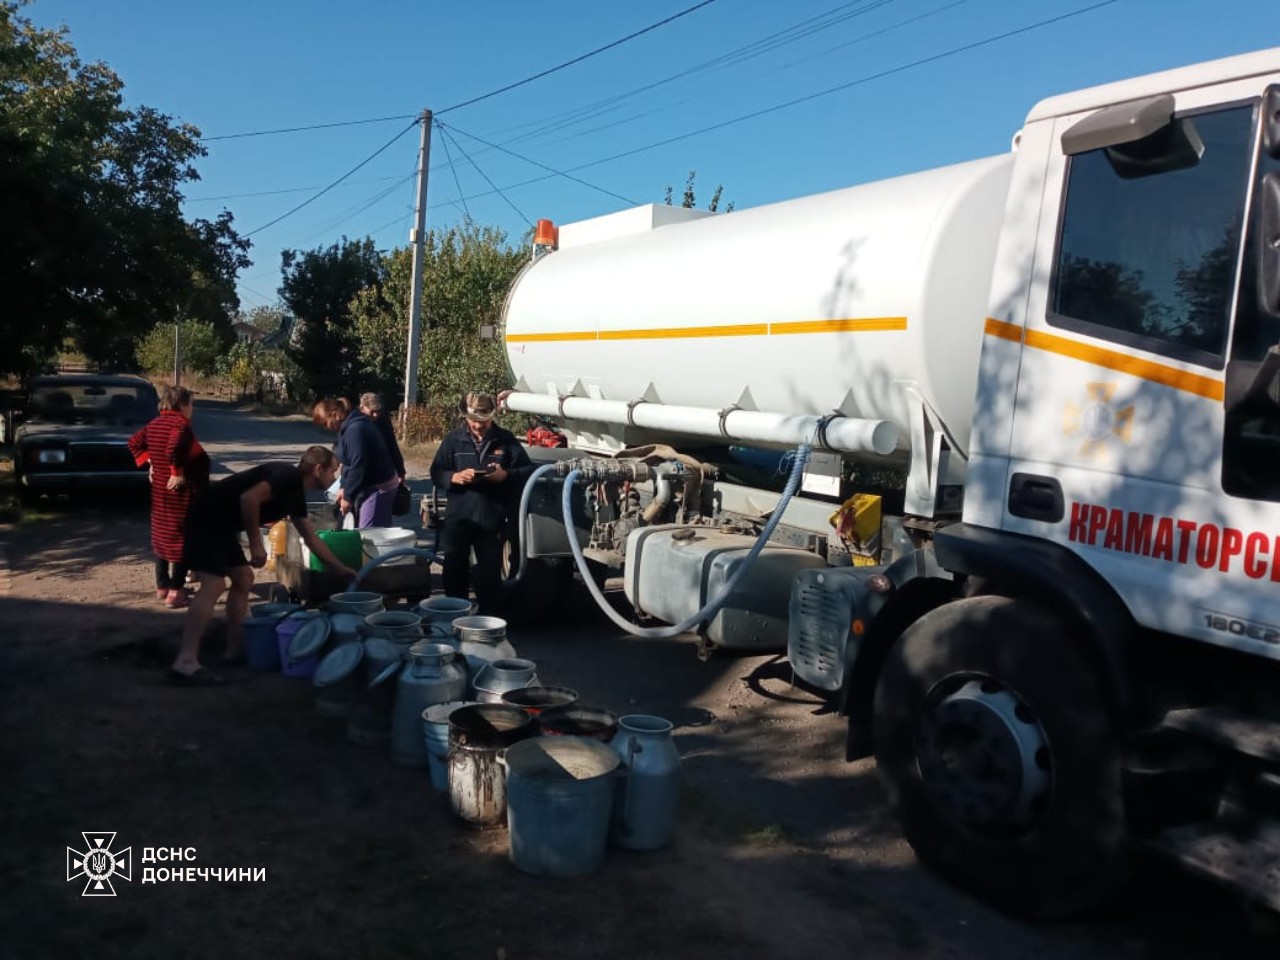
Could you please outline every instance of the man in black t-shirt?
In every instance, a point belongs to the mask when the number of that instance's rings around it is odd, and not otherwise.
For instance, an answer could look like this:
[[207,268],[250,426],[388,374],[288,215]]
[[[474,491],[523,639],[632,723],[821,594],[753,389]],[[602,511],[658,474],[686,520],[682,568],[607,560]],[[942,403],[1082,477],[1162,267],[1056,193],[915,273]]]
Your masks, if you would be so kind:
[[[306,490],[325,490],[335,481],[339,465],[333,452],[324,446],[310,446],[296,466],[280,462],[266,463],[215,482],[198,493],[187,514],[183,563],[198,576],[199,589],[190,604],[179,651],[171,670],[171,680],[184,685],[207,685],[220,683],[222,679],[199,664],[199,646],[227,580],[231,581],[226,603],[227,634],[226,661],[237,664],[243,656],[243,625],[254,580],[253,568],[263,568],[267,559],[260,528],[286,518],[290,519],[305,544],[333,571],[352,579],[356,572],[339,561],[324,541],[317,537],[307,513]],[[251,548],[247,561],[237,539],[243,530]]]

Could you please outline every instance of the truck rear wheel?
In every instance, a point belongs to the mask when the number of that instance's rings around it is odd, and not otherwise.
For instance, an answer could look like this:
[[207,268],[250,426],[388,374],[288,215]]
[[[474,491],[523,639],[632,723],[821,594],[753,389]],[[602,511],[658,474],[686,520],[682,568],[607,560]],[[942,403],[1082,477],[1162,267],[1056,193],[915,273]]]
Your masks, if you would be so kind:
[[997,907],[1020,916],[1047,918],[1080,911],[1112,893],[1123,875],[1124,824],[1118,752],[1099,682],[1083,651],[1054,616],[1031,603],[991,596],[960,600],[932,611],[911,626],[889,653],[876,689],[874,723],[875,754],[907,837],[921,861],[958,887]]

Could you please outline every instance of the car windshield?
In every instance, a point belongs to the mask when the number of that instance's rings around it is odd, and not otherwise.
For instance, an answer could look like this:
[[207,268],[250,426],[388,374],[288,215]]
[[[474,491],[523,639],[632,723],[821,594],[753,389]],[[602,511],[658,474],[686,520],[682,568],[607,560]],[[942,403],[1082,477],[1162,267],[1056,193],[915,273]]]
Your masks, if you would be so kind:
[[91,383],[59,384],[39,385],[33,389],[28,406],[28,414],[31,420],[60,423],[143,424],[157,415],[157,402],[154,392],[147,388],[127,384]]

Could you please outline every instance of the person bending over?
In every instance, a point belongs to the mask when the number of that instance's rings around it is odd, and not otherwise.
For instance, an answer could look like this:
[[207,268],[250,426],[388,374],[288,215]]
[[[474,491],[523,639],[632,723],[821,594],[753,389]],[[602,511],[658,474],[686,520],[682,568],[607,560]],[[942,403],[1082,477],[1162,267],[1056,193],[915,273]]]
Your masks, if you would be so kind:
[[[222,591],[230,583],[226,606],[226,663],[233,666],[243,661],[243,625],[254,580],[253,569],[264,567],[267,557],[260,528],[288,517],[306,545],[331,570],[351,580],[357,573],[337,559],[326,543],[317,536],[307,513],[306,490],[326,490],[335,480],[339,464],[332,450],[318,445],[307,448],[297,465],[271,461],[219,480],[197,494],[188,512],[184,544],[184,562],[197,576],[199,588],[188,609],[179,650],[169,677],[179,684],[200,686],[221,683],[222,678],[201,666],[199,658],[200,645]],[[247,560],[237,538],[242,530],[248,538],[250,556]]]

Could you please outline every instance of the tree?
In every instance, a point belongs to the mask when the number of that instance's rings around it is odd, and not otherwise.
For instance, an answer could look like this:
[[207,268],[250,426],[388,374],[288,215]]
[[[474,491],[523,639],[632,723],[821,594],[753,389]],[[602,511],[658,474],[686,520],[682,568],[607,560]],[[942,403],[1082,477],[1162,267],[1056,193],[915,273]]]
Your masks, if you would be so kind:
[[[445,230],[431,230],[425,239],[423,285],[423,328],[418,375],[421,402],[445,422],[452,419],[460,395],[472,389],[497,391],[510,385],[501,342],[480,338],[481,325],[497,325],[505,295],[526,257],[524,251],[510,247],[503,231],[468,223]],[[402,247],[386,257],[385,282],[359,292],[350,306],[358,343],[360,367],[367,385],[395,397],[401,393],[407,345],[408,313],[411,273],[411,250]]]
[[358,346],[351,329],[350,303],[362,289],[379,286],[385,279],[385,265],[371,238],[353,241],[343,237],[337,244],[304,252],[286,250],[281,253],[282,275],[280,296],[296,321],[290,352],[292,358],[304,371],[309,391],[316,395],[350,395],[358,391]]
[[[696,196],[695,187],[696,171],[690,171],[688,175],[682,196],[681,208],[694,209],[696,205]],[[723,186],[718,184],[707,207],[710,212],[717,212],[723,193]],[[665,188],[664,199],[664,205],[673,206],[673,188],[669,185]],[[731,201],[726,205],[724,213],[732,212],[735,204]]]
[[[182,323],[181,344],[183,368],[201,375],[209,375],[217,370],[220,358],[226,353],[226,338],[217,331],[212,323],[188,319]],[[174,357],[174,323],[162,323],[155,326],[136,346],[135,357],[137,364],[150,375],[160,376],[172,372]]]
[[204,155],[197,130],[147,107],[125,108],[122,82],[104,63],[82,64],[64,30],[40,30],[18,12],[25,3],[0,0],[0,189],[7,224],[0,231],[0,280],[8,300],[0,325],[6,348],[0,360],[0,373],[28,374],[45,365],[68,338],[89,360],[108,365],[131,365],[137,341],[157,323],[190,316],[229,329],[236,271],[247,264],[248,243],[235,233],[229,212],[212,221],[185,221],[181,214],[181,184],[198,179],[193,162]]

